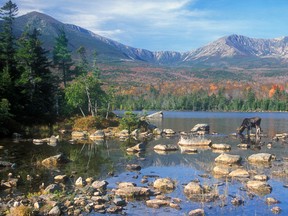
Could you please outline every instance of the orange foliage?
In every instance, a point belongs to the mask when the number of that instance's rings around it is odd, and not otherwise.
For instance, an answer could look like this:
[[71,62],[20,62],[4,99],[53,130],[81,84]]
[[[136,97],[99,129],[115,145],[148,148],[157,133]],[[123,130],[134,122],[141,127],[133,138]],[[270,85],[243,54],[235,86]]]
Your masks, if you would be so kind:
[[273,97],[273,96],[278,88],[280,91],[284,91],[285,87],[284,89],[284,86],[280,85],[273,84],[275,85],[272,85],[271,89],[269,91],[269,96],[270,98]]

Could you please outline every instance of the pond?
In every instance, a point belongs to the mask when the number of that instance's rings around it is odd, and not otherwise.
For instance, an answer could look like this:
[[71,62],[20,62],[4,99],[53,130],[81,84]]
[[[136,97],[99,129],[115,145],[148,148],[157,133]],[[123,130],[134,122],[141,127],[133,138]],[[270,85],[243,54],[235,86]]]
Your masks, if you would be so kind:
[[[232,149],[228,154],[236,154],[242,156],[242,164],[247,170],[254,171],[260,174],[266,174],[269,178],[268,182],[273,188],[271,193],[263,196],[253,195],[245,190],[243,182],[237,180],[214,177],[212,172],[215,158],[221,154],[210,149],[199,149],[197,154],[188,154],[175,151],[164,154],[160,154],[154,151],[153,147],[158,144],[170,144],[177,145],[179,138],[179,133],[171,137],[158,137],[147,141],[145,151],[141,154],[127,154],[126,149],[140,142],[132,139],[124,141],[116,139],[110,139],[93,143],[85,141],[80,144],[70,144],[71,136],[62,137],[60,142],[53,147],[46,144],[34,145],[31,140],[0,140],[0,146],[3,146],[0,152],[1,161],[8,161],[16,164],[16,168],[2,168],[0,174],[1,179],[7,179],[8,173],[12,172],[15,176],[20,175],[23,179],[22,183],[17,189],[0,191],[2,197],[8,194],[26,193],[33,191],[37,191],[42,182],[46,184],[53,182],[53,176],[61,174],[65,174],[76,180],[80,175],[84,178],[91,177],[98,179],[106,179],[109,183],[108,188],[114,188],[118,182],[123,181],[135,182],[138,186],[146,186],[155,180],[155,176],[172,178],[177,183],[176,189],[166,195],[173,198],[181,199],[180,210],[167,207],[162,207],[158,209],[146,207],[145,201],[130,201],[123,211],[130,215],[188,215],[189,211],[198,208],[203,208],[206,215],[275,215],[270,211],[274,205],[270,206],[265,203],[266,197],[274,197],[282,202],[276,205],[282,209],[281,215],[288,215],[288,190],[286,186],[288,182],[287,174],[280,177],[273,175],[273,171],[286,170],[288,164],[283,158],[288,157],[288,144],[284,141],[278,141],[272,140],[276,133],[286,133],[288,126],[288,113],[275,113],[209,112],[189,112],[165,111],[163,120],[150,121],[161,129],[170,128],[177,132],[190,131],[193,126],[199,123],[207,123],[210,127],[210,133],[215,131],[215,135],[205,135],[206,139],[211,139],[213,143],[223,143],[231,145]],[[229,134],[235,133],[244,118],[258,116],[262,118],[261,127],[265,135],[257,147],[244,150],[237,147],[241,140]],[[191,181],[198,179],[201,184],[218,185],[219,194],[226,194],[226,199],[213,202],[195,202],[187,198],[183,192],[183,187]],[[250,165],[246,160],[248,156],[261,152],[267,152],[275,155],[276,159],[270,166],[262,167]],[[72,162],[52,170],[44,167],[40,163],[44,158],[64,152]],[[142,168],[139,172],[126,171],[126,165],[132,163],[139,164]],[[239,197],[244,200],[244,204],[239,206],[232,205],[231,200],[235,197]],[[144,175],[150,176],[148,183],[142,183],[141,180]],[[33,178],[33,182],[26,179],[27,174]],[[272,148],[268,147],[267,143],[272,143]],[[120,115],[124,112],[116,112]],[[97,215],[95,212],[89,215]]]

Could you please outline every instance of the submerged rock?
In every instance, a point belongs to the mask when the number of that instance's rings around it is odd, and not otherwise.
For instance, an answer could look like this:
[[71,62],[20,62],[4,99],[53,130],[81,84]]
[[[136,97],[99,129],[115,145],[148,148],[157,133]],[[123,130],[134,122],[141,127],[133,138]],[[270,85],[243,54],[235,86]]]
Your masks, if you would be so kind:
[[174,151],[178,150],[178,147],[174,145],[167,145],[163,144],[159,144],[155,146],[154,145],[154,150],[161,151]]
[[137,164],[128,164],[126,167],[127,170],[133,171],[137,171],[141,170],[141,166]]
[[281,202],[276,199],[272,197],[267,197],[266,199],[266,203],[269,205],[277,204]]
[[214,201],[219,198],[219,195],[209,186],[203,186],[198,183],[194,182],[191,182],[185,186],[184,189],[184,194],[190,199],[195,202],[210,202]]
[[251,180],[249,181],[248,181],[246,185],[247,187],[247,188],[260,195],[265,195],[271,193],[272,189],[272,188],[267,182]]
[[62,164],[66,163],[70,161],[64,154],[57,154],[59,155],[52,156],[47,158],[42,161],[42,165],[46,166],[47,167],[54,167],[60,164]]
[[134,152],[132,153],[137,152],[144,151],[145,149],[145,145],[146,147],[145,143],[140,143],[132,147],[126,149],[128,150],[125,151],[130,152]]
[[168,200],[157,199],[153,199],[151,200],[147,200],[146,203],[147,206],[153,208],[160,208],[162,206],[168,206],[170,205],[170,201]]
[[279,214],[282,210],[280,207],[276,206],[271,209],[272,213],[277,214]]

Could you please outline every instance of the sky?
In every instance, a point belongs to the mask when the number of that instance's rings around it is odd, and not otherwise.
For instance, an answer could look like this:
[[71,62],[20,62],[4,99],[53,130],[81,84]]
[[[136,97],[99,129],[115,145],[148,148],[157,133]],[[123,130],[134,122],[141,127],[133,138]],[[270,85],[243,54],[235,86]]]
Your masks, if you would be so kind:
[[[182,52],[196,49],[222,37],[233,34],[237,34],[255,38],[277,38],[283,36],[288,36],[288,0],[11,0],[18,5],[19,11],[18,15],[22,15],[32,11],[36,11],[47,14],[64,23],[74,24],[80,26],[100,35],[132,47],[146,49],[153,51],[178,51]],[[2,7],[7,0],[0,0]]]

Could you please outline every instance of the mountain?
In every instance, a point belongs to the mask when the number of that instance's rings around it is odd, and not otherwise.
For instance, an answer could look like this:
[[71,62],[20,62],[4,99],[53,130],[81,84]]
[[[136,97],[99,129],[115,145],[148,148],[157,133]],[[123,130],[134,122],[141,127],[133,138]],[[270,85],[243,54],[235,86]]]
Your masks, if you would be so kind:
[[232,35],[221,38],[205,46],[195,50],[181,53],[180,52],[166,51],[153,52],[145,49],[140,49],[128,46],[107,38],[103,37],[81,27],[71,24],[64,24],[49,16],[38,12],[32,12],[15,19],[15,34],[20,35],[25,28],[36,28],[41,32],[44,43],[44,47],[49,50],[53,49],[55,39],[59,30],[64,28],[68,39],[70,48],[76,58],[76,50],[81,46],[85,47],[88,54],[92,54],[95,50],[97,52],[99,61],[112,63],[115,62],[129,62],[144,63],[168,66],[189,66],[193,65],[209,67],[214,66],[239,66],[249,68],[281,66],[286,67],[288,56],[288,37],[272,39],[256,39],[238,35]]

